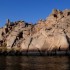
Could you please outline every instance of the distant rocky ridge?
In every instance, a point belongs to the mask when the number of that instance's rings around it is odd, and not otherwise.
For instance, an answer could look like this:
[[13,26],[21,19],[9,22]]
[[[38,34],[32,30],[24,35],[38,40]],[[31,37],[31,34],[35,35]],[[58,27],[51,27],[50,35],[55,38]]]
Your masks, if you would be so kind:
[[37,22],[37,24],[31,24],[27,23],[24,21],[10,22],[10,20],[8,19],[4,27],[0,28],[0,51],[2,52],[6,51],[8,52],[14,50],[12,51],[17,51],[21,52],[22,51],[27,52],[27,53],[31,51],[34,52],[34,51],[39,52],[55,51],[60,50],[70,50],[70,10],[67,9],[63,11],[58,10],[54,9],[50,15],[49,15],[47,19],[43,20],[42,19]]

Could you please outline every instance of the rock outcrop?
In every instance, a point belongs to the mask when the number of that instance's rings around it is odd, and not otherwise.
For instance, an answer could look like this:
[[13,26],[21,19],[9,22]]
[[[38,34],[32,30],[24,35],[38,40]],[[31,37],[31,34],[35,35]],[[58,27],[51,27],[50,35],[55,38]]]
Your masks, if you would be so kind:
[[47,19],[43,20],[42,19],[37,22],[37,24],[30,24],[24,21],[10,22],[10,20],[7,20],[7,22],[5,26],[1,28],[0,29],[0,51],[12,51],[10,50],[18,51],[16,50],[21,51],[30,52],[30,51],[34,52],[32,51],[43,52],[58,50],[70,50],[70,10],[67,10],[67,9],[63,11],[58,10],[54,9],[50,15],[49,15]]

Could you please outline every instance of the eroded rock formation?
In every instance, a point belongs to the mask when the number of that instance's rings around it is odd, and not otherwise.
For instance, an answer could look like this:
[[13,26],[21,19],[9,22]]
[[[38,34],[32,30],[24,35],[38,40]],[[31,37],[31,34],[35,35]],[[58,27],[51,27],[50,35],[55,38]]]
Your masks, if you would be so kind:
[[5,26],[1,28],[0,29],[0,50],[3,51],[9,51],[14,50],[14,51],[18,50],[19,51],[23,51],[27,52],[32,51],[42,52],[42,51],[46,52],[46,51],[61,50],[69,50],[70,48],[70,10],[67,10],[67,9],[63,11],[58,10],[54,9],[50,15],[49,15],[47,19],[43,20],[40,20],[36,23],[38,24],[31,24],[27,23],[24,21],[10,22],[10,20],[8,20]]

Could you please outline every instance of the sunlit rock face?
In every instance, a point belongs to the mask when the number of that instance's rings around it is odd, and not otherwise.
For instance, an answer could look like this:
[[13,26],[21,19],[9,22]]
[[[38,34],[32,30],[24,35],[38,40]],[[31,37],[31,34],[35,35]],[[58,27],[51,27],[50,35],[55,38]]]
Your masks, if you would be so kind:
[[0,29],[0,47],[2,51],[2,49],[7,50],[12,50],[17,51],[15,50],[22,51],[27,51],[25,52],[33,51],[31,52],[35,51],[39,52],[42,51],[46,52],[46,51],[61,50],[69,50],[70,46],[69,47],[70,43],[70,10],[67,10],[67,9],[63,11],[58,10],[54,9],[50,15],[44,20],[40,19],[42,20],[40,20],[35,24],[28,23],[24,21],[10,22],[10,20],[7,21],[5,26],[1,28]]

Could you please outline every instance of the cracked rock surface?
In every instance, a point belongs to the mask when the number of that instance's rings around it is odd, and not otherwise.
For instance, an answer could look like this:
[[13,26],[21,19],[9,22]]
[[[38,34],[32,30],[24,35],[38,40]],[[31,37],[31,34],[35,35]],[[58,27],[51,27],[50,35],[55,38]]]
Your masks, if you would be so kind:
[[62,11],[55,9],[54,9],[50,15],[44,20],[40,19],[42,20],[40,20],[35,24],[31,24],[24,21],[9,22],[11,21],[9,20],[8,19],[4,27],[0,28],[0,50],[3,51],[10,51],[12,50],[17,51],[15,50],[28,52],[30,51],[34,52],[34,51],[38,52],[42,52],[42,51],[46,52],[46,51],[61,50],[70,50],[70,10],[66,9],[67,10]]

